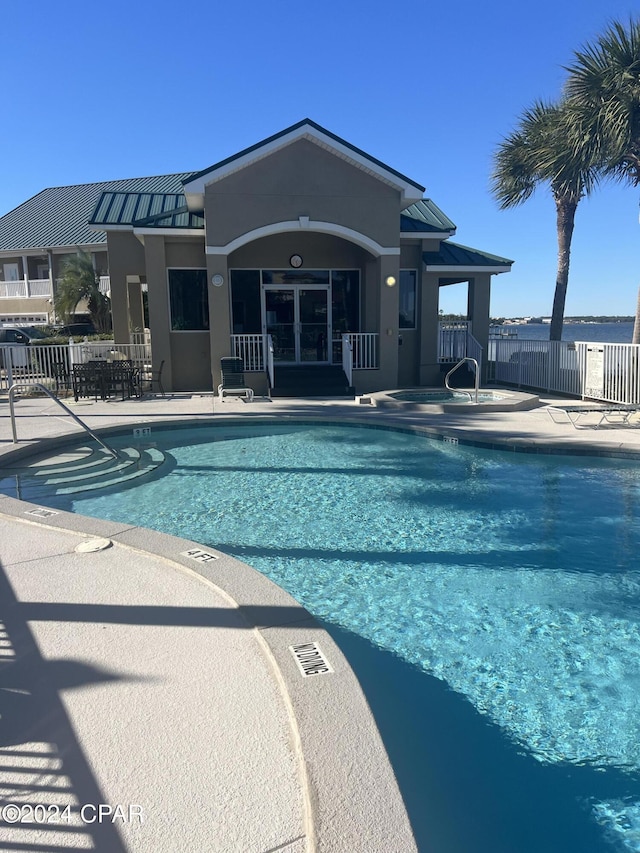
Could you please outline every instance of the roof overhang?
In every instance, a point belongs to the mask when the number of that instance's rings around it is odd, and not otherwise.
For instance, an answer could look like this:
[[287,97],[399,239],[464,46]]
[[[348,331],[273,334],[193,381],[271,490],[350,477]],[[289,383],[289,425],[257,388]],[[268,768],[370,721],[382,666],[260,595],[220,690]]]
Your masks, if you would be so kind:
[[400,232],[400,239],[407,240],[416,240],[420,241],[427,240],[440,240],[438,241],[446,240],[455,234],[455,230],[453,231],[433,232],[421,231]]
[[425,188],[416,183],[311,121],[307,119],[205,170],[184,183],[184,191],[188,206],[191,211],[203,211],[205,188],[241,170],[302,139],[308,140],[399,191],[403,205],[407,206],[420,200]]
[[446,266],[442,265],[425,264],[424,267],[426,272],[435,272],[443,274],[476,273],[481,273],[498,274],[512,271],[510,266],[490,266],[478,265],[460,266],[452,265]]

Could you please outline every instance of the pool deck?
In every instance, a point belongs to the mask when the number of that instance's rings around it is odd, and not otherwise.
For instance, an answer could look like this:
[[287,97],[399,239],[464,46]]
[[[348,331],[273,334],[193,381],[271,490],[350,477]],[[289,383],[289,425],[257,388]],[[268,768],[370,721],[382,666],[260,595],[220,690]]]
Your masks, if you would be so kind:
[[[409,853],[415,846],[402,800],[369,708],[351,669],[331,638],[294,599],[247,565],[198,544],[140,528],[64,513],[45,515],[35,506],[0,494],[0,848],[45,850],[94,849],[107,851],[253,853],[319,851],[326,853]],[[431,413],[423,408],[380,409],[354,401],[213,399],[211,395],[172,394],[138,400],[71,404],[71,409],[93,429],[174,422],[304,418],[418,428],[464,442],[531,452],[624,453],[640,457],[639,424],[594,427],[588,415],[577,430],[568,422],[553,422],[544,405],[575,405],[577,401],[543,397],[539,409],[515,412]],[[83,433],[52,401],[26,397],[16,403],[19,448],[35,448],[44,440]],[[290,647],[315,642],[333,671],[304,678]],[[9,464],[8,454],[14,451],[7,399],[0,394],[0,466]],[[32,812],[27,804],[45,806]]]

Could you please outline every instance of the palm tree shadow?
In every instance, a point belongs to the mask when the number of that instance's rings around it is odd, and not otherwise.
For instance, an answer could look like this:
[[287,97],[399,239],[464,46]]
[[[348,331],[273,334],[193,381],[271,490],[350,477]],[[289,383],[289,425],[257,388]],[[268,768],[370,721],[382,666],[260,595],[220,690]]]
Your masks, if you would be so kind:
[[347,657],[364,690],[397,777],[419,850],[431,853],[611,853],[612,848],[590,810],[590,801],[627,798],[640,801],[640,773],[627,773],[615,768],[542,764],[446,684],[342,627],[323,622]]

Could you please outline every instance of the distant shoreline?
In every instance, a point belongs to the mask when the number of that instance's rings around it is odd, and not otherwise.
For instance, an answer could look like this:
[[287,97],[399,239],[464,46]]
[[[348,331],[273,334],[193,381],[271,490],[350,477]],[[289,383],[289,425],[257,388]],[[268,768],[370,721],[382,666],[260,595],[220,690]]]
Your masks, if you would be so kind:
[[[581,315],[577,316],[568,316],[564,318],[564,324],[586,324],[609,323],[633,323],[635,319],[634,316],[620,315],[605,316],[605,315]],[[489,321],[492,326],[509,325],[550,325],[550,318],[546,317],[515,317],[513,318],[493,318]]]

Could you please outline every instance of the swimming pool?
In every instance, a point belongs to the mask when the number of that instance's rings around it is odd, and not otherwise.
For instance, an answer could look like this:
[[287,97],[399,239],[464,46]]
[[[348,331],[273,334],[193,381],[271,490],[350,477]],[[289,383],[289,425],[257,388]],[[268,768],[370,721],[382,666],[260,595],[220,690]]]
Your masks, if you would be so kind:
[[441,853],[592,853],[640,849],[640,548],[640,469],[616,460],[534,456],[466,448],[395,431],[343,426],[278,424],[152,432],[153,443],[170,458],[172,473],[109,492],[47,497],[23,481],[23,497],[88,515],[131,522],[189,538],[234,554],[267,574],[322,620],[341,645],[365,689],[394,766],[420,848]]

